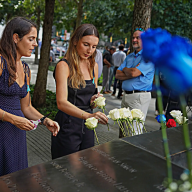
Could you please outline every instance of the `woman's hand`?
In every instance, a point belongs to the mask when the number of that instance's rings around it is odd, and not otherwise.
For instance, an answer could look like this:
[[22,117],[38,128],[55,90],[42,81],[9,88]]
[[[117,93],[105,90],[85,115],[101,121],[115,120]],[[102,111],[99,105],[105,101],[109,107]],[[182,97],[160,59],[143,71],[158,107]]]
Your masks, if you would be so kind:
[[35,125],[27,119],[23,117],[16,116],[13,120],[13,123],[12,124],[19,128],[19,129],[27,131],[33,130]]
[[97,99],[99,97],[103,97],[103,94],[99,94],[101,93],[99,91],[98,93],[92,96],[90,101],[90,105],[92,109],[96,108],[97,107],[94,102],[96,98]]
[[52,131],[53,136],[56,136],[58,133],[60,129],[60,127],[58,123],[54,121],[50,120],[52,119],[46,118],[45,117],[44,124],[48,129],[51,133]]
[[108,119],[106,115],[103,113],[99,111],[98,112],[91,114],[90,113],[91,117],[96,117],[94,118],[98,119],[98,122],[105,125],[106,124],[108,123]]

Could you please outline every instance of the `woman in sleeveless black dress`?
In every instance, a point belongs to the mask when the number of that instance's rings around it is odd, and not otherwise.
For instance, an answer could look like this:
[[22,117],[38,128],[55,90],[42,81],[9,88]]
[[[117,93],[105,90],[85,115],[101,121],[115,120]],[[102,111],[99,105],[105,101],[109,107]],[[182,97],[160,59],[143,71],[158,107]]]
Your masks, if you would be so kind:
[[106,124],[108,121],[106,115],[100,112],[92,113],[93,105],[91,105],[96,98],[103,95],[98,94],[94,94],[97,87],[98,73],[98,66],[95,62],[96,47],[99,41],[99,35],[97,29],[91,24],[83,24],[77,28],[70,40],[68,50],[64,59],[60,60],[57,65],[54,72],[54,76],[56,83],[56,94],[57,104],[59,111],[54,119],[60,124],[61,129],[57,136],[52,138],[52,145],[51,150],[53,159],[76,152],[80,150],[86,149],[94,146],[94,132],[86,128],[84,124],[87,118],[94,117],[98,119],[99,123]]
[[[20,17],[16,17],[9,22],[5,28],[0,42],[0,176],[2,176],[28,167],[27,152],[26,135],[26,131],[32,130],[34,128],[34,124],[27,119],[35,120],[39,119],[43,117],[36,109],[32,107],[30,100],[29,88],[30,76],[30,70],[28,65],[20,60],[22,56],[31,56],[32,51],[37,44],[36,42],[37,32],[35,24],[29,20]],[[59,127],[57,123],[47,118],[43,122],[51,132],[55,135],[59,132]]]

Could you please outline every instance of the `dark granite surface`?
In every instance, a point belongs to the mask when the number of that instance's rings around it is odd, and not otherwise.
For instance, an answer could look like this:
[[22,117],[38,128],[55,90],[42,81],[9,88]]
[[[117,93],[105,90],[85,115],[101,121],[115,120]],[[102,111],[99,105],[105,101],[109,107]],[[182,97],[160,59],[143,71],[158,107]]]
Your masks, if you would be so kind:
[[[52,192],[104,192],[153,192],[164,191],[162,184],[163,179],[166,177],[166,163],[164,159],[153,154],[149,153],[122,140],[116,140],[111,142],[85,150],[66,156],[57,159],[46,163],[37,165],[11,174],[1,177],[0,178],[0,191],[3,192],[13,191],[28,192],[39,192],[43,191]],[[183,170],[180,166],[173,165],[173,172],[174,178],[178,179]]]
[[[165,157],[161,130],[157,131],[155,131],[150,133],[146,133],[141,135],[130,137],[123,138],[121,139],[128,143],[133,145],[150,152],[154,154],[164,158]],[[187,165],[184,140],[183,133],[183,129],[180,125],[180,127],[172,128],[167,129],[167,133],[169,148],[172,161],[180,166],[187,167]],[[189,132],[191,136],[192,130],[192,124],[189,124]],[[192,141],[192,137],[190,137],[191,143]]]

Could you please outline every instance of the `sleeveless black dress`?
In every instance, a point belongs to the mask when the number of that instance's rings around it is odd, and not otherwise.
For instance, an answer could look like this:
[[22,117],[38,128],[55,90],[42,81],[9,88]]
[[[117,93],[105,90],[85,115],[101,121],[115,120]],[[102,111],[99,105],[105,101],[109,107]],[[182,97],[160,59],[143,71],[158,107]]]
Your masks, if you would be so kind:
[[[59,110],[54,120],[58,122],[60,126],[60,130],[57,136],[55,137],[52,136],[52,142],[51,149],[52,157],[53,159],[79,151],[85,149],[89,148],[94,146],[94,132],[91,130],[87,129],[85,125],[84,126],[85,121],[82,119],[77,118],[69,115]],[[95,85],[93,80],[86,80],[86,86],[85,88],[77,89],[72,88],[68,86],[68,101],[77,107],[87,112],[92,113],[92,109],[90,107],[90,101],[95,92]],[[63,59],[59,61],[64,61],[69,65],[70,65],[66,59]],[[55,70],[53,74],[53,75],[55,79]]]

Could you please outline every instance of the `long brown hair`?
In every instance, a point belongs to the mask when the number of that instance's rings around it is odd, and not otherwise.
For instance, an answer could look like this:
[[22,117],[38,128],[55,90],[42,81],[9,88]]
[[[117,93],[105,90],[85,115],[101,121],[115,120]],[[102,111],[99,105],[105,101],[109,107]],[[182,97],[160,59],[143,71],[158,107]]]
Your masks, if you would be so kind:
[[[95,26],[91,24],[83,24],[77,28],[74,32],[70,40],[68,49],[66,55],[66,57],[69,62],[69,68],[70,72],[69,79],[69,86],[76,88],[85,87],[86,84],[79,66],[80,59],[77,51],[76,48],[75,44],[77,44],[82,37],[90,35],[93,35],[99,38],[99,34]],[[95,63],[95,60],[96,50],[88,59],[90,63],[89,72],[92,79],[93,77],[93,71]]]
[[14,18],[8,22],[3,32],[0,42],[0,53],[7,62],[7,66],[9,74],[9,86],[11,86],[16,80],[16,59],[17,57],[16,44],[13,39],[13,34],[17,33],[20,39],[20,40],[31,31],[32,26],[33,27],[37,28],[36,24],[29,20],[25,18],[21,17],[16,17]]

